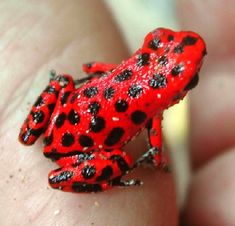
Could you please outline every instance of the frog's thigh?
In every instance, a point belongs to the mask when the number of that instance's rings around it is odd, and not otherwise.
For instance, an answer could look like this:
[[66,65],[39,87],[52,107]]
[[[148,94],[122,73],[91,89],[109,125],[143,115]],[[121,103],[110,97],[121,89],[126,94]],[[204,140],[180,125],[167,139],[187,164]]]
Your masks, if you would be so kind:
[[[56,189],[60,189],[64,191],[77,192],[95,192],[105,190],[112,187],[110,181],[115,178],[120,177],[126,173],[131,167],[132,161],[129,155],[124,152],[118,149],[107,151],[101,150],[103,151],[96,152],[89,156],[90,159],[82,160],[78,158],[77,163],[71,160],[72,157],[65,157],[60,160],[60,164],[61,166],[63,161],[66,164],[60,168],[49,173],[49,183],[52,187]],[[68,164],[69,161],[73,164]],[[68,158],[68,161],[65,159]]]

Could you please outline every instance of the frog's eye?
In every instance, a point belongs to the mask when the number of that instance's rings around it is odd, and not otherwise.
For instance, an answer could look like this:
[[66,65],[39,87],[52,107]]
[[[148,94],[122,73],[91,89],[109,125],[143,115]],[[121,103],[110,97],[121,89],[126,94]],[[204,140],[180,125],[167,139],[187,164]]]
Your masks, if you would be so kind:
[[193,89],[195,86],[196,88],[197,83],[198,85],[199,79],[199,75],[200,74],[196,73],[189,83],[188,83],[184,89],[184,91],[187,91]]

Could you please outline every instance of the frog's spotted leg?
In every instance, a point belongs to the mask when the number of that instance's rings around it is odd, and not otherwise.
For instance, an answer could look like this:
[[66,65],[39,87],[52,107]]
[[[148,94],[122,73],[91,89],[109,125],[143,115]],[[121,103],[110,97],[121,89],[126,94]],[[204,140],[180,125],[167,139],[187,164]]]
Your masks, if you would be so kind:
[[103,150],[99,152],[82,153],[82,152],[75,155],[59,158],[61,157],[57,156],[57,164],[62,167],[49,173],[49,183],[52,188],[59,189],[64,191],[82,193],[97,192],[106,190],[115,186],[124,186],[139,185],[142,183],[138,180],[133,180],[135,179],[124,181],[122,180],[122,176],[126,174],[129,170],[132,164],[132,161],[129,155],[122,151],[117,149],[107,151]]
[[52,71],[51,76],[49,84],[40,95],[32,107],[31,110],[23,124],[19,136],[19,140],[22,144],[27,145],[32,145],[44,131],[47,126],[50,119],[52,113],[55,107],[55,105],[60,93],[61,101],[63,101],[67,98],[69,93],[74,89],[74,83],[72,77],[68,75],[60,75],[54,76]]
[[168,171],[168,167],[165,161],[164,156],[162,152],[162,127],[161,129],[162,116],[157,116],[159,117],[155,117],[149,121],[147,127],[148,133],[149,145],[150,147],[148,151],[146,152],[138,159],[137,160],[133,166],[133,168],[137,168],[140,164],[145,163],[151,164],[156,167]]

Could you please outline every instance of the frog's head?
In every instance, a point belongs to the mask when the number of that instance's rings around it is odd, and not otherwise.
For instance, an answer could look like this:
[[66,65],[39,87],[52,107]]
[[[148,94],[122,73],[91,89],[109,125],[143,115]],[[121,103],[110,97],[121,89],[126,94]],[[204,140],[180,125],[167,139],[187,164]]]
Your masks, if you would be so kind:
[[205,44],[202,38],[197,34],[191,31],[187,31],[175,32],[171,30],[162,28],[158,28],[148,34],[145,38],[142,50],[150,53],[151,57],[153,63],[152,68],[165,77],[167,84],[167,88],[168,96],[174,96],[183,97],[187,92],[189,90],[193,88],[197,85],[199,78],[198,73],[201,67],[203,58],[206,54],[206,49]]

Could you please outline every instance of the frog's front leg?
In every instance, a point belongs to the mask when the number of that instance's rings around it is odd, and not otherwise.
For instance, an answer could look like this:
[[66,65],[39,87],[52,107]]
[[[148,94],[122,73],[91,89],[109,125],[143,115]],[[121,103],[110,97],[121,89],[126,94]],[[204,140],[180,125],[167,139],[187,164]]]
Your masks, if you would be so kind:
[[74,90],[74,82],[71,76],[67,75],[59,75],[55,76],[52,71],[51,76],[50,83],[40,95],[36,101],[31,108],[31,109],[21,128],[19,136],[19,140],[22,144],[27,145],[32,145],[45,130],[47,126],[58,99],[60,95],[63,99],[68,96],[68,93]]
[[84,72],[88,74],[87,76],[79,79],[75,80],[75,84],[77,85],[81,85],[83,83],[93,79],[98,78],[107,73],[113,70],[117,65],[112,64],[108,64],[99,62],[91,62],[93,63],[89,63],[83,64],[82,68]]
[[111,71],[117,67],[118,66],[114,64],[110,64],[99,62],[93,62],[89,63],[83,64],[83,71],[89,74],[103,74],[108,72]]
[[58,159],[57,163],[62,167],[49,173],[49,183],[52,188],[59,189],[65,191],[81,193],[96,192],[103,191],[113,187],[114,186],[123,186],[138,185],[142,183],[138,180],[123,181],[121,177],[128,172],[132,165],[132,161],[129,155],[122,151],[117,149],[108,151],[104,150],[97,152],[85,154],[80,153],[75,156],[65,157]]
[[140,164],[145,163],[152,164],[153,166],[167,170],[168,168],[165,157],[164,156],[162,152],[162,129],[161,127],[162,115],[155,117],[149,121],[147,126],[149,143],[149,150],[140,157],[135,163],[133,167],[138,167]]

